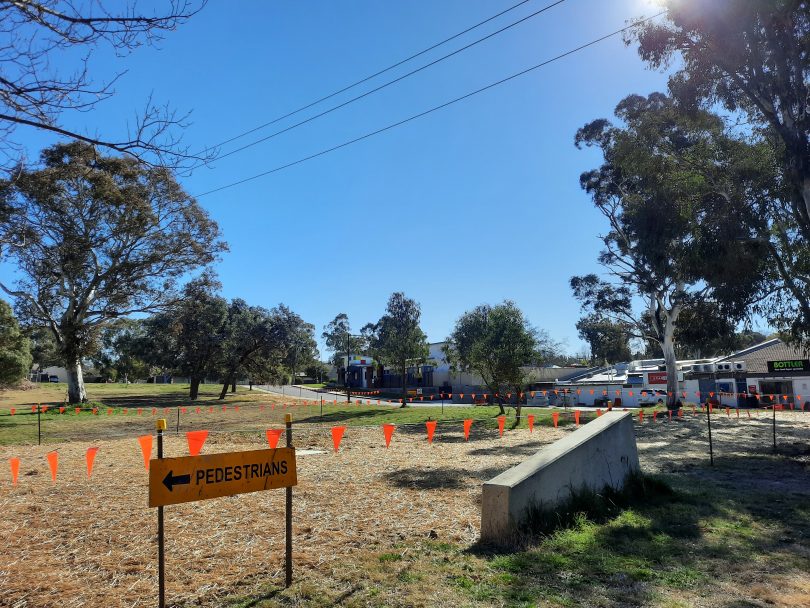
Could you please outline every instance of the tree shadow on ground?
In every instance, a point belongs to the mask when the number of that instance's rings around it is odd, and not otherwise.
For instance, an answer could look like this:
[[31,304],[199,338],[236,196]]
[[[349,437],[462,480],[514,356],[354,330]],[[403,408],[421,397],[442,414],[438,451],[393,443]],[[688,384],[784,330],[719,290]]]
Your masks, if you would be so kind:
[[471,471],[466,469],[447,467],[428,469],[406,469],[388,472],[382,476],[394,487],[424,490],[438,490],[457,489],[485,481],[499,474],[504,469],[497,467],[493,467]]

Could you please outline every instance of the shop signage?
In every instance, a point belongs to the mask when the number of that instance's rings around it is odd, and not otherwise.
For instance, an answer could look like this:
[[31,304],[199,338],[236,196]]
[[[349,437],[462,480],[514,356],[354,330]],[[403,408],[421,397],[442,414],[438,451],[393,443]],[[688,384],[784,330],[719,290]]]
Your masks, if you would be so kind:
[[767,365],[768,371],[772,373],[788,371],[810,371],[810,360],[806,359],[799,360],[795,359],[793,360],[787,360],[767,361]]
[[663,385],[667,384],[667,372],[648,372],[648,385]]

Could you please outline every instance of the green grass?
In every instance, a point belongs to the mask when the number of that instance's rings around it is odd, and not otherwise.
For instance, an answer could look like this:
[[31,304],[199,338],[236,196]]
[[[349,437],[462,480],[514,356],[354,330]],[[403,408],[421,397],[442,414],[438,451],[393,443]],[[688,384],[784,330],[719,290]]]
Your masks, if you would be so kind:
[[[545,532],[525,537],[521,549],[501,550],[485,546],[464,547],[453,543],[410,539],[387,551],[363,553],[350,564],[345,562],[296,582],[289,591],[271,585],[260,597],[234,598],[234,605],[261,608],[295,605],[307,608],[340,604],[346,606],[513,606],[517,607],[574,606],[657,606],[673,608],[694,605],[693,597],[700,596],[702,605],[747,606],[748,588],[772,573],[793,581],[804,581],[792,590],[776,585],[766,589],[762,605],[794,605],[801,600],[810,562],[801,540],[810,537],[810,508],[801,496],[786,497],[744,488],[737,489],[704,478],[670,475],[659,478],[638,478],[627,492],[601,495],[595,502],[581,495],[557,528],[545,527]],[[774,503],[779,500],[780,514],[774,517]]]

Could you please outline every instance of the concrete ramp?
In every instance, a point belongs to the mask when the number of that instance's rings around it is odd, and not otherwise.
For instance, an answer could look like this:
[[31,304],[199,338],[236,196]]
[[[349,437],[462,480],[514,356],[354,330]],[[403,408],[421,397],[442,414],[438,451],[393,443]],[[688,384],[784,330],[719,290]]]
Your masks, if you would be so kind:
[[526,460],[483,484],[481,540],[487,542],[502,542],[521,523],[530,507],[551,508],[566,501],[574,491],[585,489],[601,492],[607,485],[620,490],[629,473],[640,470],[631,412],[608,412],[576,430],[566,437],[544,448]]

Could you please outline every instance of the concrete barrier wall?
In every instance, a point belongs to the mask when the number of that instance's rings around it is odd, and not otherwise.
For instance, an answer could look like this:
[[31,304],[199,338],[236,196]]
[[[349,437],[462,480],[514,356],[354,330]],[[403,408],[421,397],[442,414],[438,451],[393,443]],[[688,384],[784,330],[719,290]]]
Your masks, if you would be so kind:
[[585,489],[600,491],[606,486],[621,488],[628,474],[640,470],[631,412],[608,412],[552,444],[543,448],[525,461],[483,484],[481,539],[488,542],[501,542],[521,523],[530,507],[549,508],[567,500],[574,491]]

